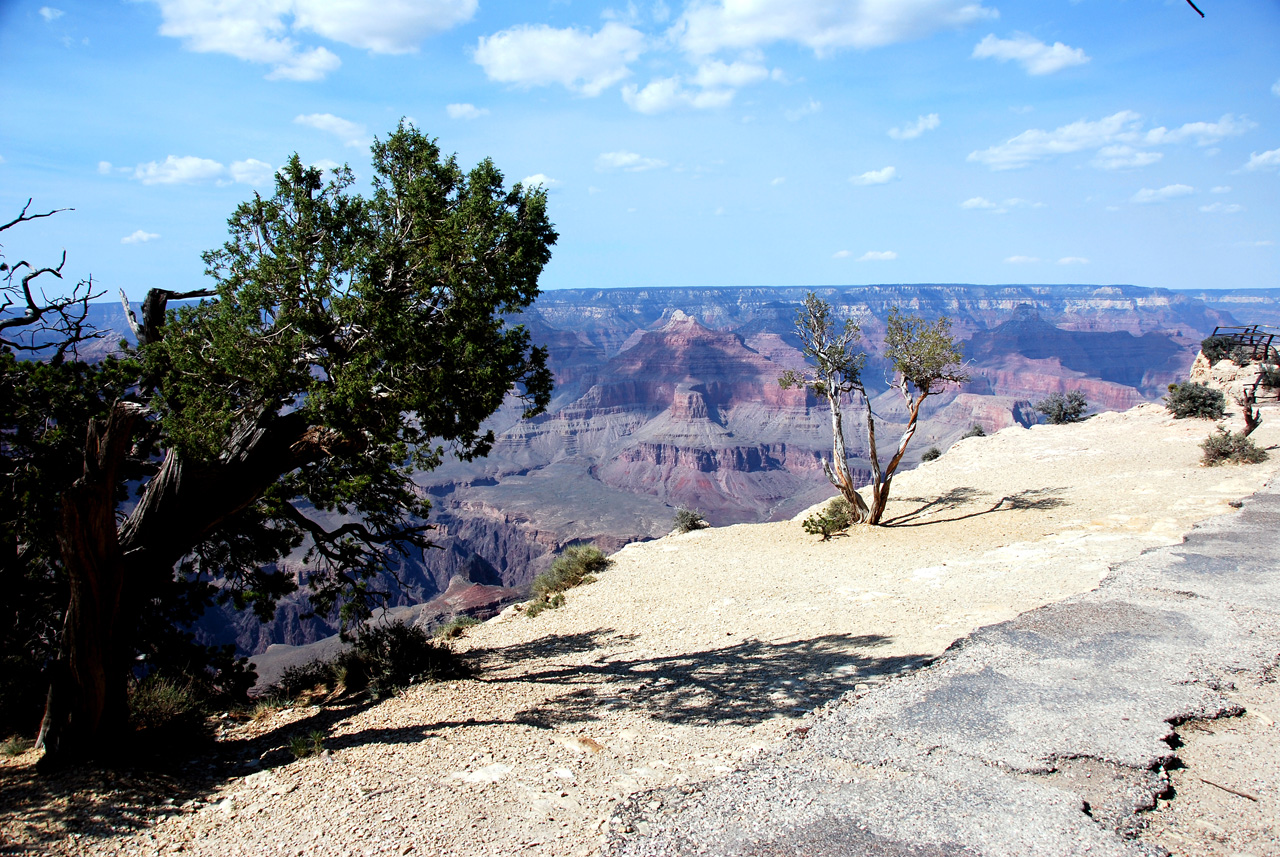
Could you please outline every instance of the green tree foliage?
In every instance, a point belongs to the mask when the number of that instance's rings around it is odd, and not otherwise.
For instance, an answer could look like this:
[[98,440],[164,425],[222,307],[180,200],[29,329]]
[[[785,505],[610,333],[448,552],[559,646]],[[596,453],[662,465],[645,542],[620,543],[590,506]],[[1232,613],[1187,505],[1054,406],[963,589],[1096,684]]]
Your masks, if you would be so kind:
[[1081,390],[1073,390],[1065,394],[1061,393],[1053,393],[1035,404],[1035,409],[1046,416],[1048,423],[1055,425],[1061,425],[1081,421],[1088,407],[1087,402]]
[[[48,759],[75,758],[95,752],[126,727],[125,682],[140,646],[172,629],[174,617],[194,618],[216,597],[269,618],[277,599],[296,585],[272,563],[297,548],[309,559],[308,594],[315,609],[356,627],[383,596],[371,582],[401,555],[427,547],[427,505],[410,482],[413,471],[437,466],[448,451],[466,460],[486,454],[494,439],[482,424],[514,390],[531,416],[546,407],[552,385],[544,354],[511,319],[536,298],[538,278],[555,239],[542,189],[504,188],[502,175],[488,159],[466,173],[429,138],[404,123],[373,147],[373,195],[353,193],[353,174],[343,167],[327,176],[294,157],[277,173],[275,193],[242,203],[229,220],[229,241],[204,256],[213,287],[202,302],[159,315],[171,293],[152,291],[142,309],[134,386],[126,394],[99,395],[108,412],[88,422],[83,471],[61,495],[55,563],[70,585],[69,607],[41,737]],[[137,501],[125,515],[120,505],[126,477],[138,481]]]
[[1220,426],[1216,432],[1208,436],[1201,444],[1203,463],[1208,466],[1217,466],[1229,463],[1244,464],[1260,463],[1268,458],[1267,451],[1258,447],[1244,432],[1233,434]]
[[842,496],[838,496],[827,503],[817,512],[806,517],[802,523],[804,531],[811,535],[819,535],[822,541],[829,541],[834,535],[845,532],[853,523],[853,506]]

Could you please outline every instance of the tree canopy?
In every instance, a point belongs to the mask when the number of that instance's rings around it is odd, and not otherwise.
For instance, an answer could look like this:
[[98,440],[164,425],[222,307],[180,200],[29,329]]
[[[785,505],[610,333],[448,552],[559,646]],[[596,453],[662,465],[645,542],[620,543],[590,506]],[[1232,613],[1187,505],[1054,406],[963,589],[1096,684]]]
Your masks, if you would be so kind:
[[[437,466],[448,451],[465,459],[486,454],[494,439],[483,423],[512,392],[523,400],[526,416],[545,409],[552,385],[544,353],[512,319],[538,296],[538,279],[557,236],[547,217],[545,191],[504,186],[502,173],[487,159],[466,173],[416,128],[405,123],[373,147],[373,189],[368,198],[352,191],[353,175],[346,167],[326,174],[294,157],[277,173],[274,194],[251,198],[233,212],[225,245],[204,255],[212,287],[184,293],[153,290],[133,320],[140,344],[134,356],[111,371],[130,370],[130,383],[106,389],[104,368],[92,367],[76,384],[87,385],[102,405],[63,426],[83,451],[75,479],[62,487],[49,557],[69,592],[67,616],[40,738],[48,759],[79,758],[127,728],[124,689],[138,650],[219,597],[269,617],[276,599],[297,585],[272,564],[296,549],[307,554],[309,597],[318,612],[337,611],[348,626],[367,616],[380,596],[369,583],[397,553],[427,546],[427,505],[409,478],[415,470]],[[168,300],[191,295],[208,299],[166,311]],[[136,499],[127,498],[126,481],[136,484]]]

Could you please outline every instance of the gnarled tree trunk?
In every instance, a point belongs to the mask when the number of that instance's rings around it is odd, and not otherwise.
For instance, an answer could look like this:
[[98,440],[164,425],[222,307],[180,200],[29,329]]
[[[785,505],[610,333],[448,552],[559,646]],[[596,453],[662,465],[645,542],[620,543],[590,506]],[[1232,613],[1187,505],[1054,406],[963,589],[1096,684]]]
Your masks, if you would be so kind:
[[869,514],[868,505],[858,493],[848,468],[842,421],[842,408],[837,395],[827,395],[831,411],[833,439],[833,451],[832,462],[823,462],[825,474],[833,486],[837,488],[853,508],[852,523],[863,523]]

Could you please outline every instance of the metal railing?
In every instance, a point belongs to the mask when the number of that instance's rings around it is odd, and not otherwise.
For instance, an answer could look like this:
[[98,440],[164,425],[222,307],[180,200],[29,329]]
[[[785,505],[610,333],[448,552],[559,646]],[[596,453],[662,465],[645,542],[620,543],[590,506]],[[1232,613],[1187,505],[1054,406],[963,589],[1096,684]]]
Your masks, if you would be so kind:
[[1246,397],[1254,401],[1274,398],[1280,400],[1280,355],[1274,343],[1277,334],[1262,332],[1260,324],[1246,326],[1216,326],[1213,333],[1213,337],[1229,337],[1237,343],[1237,347],[1244,349],[1249,353],[1251,361],[1262,363],[1257,377],[1253,383],[1244,385],[1243,390]]

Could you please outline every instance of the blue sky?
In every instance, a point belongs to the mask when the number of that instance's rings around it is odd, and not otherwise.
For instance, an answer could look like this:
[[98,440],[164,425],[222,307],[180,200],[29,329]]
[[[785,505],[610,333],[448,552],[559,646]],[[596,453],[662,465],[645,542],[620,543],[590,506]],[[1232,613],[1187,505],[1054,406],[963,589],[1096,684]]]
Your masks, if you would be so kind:
[[295,150],[310,164],[348,163],[367,181],[368,141],[408,117],[466,165],[491,155],[509,181],[543,181],[560,238],[542,287],[868,284],[897,282],[1120,283],[1173,288],[1280,287],[1280,2],[1197,0],[1203,19],[1183,0],[679,0],[620,4],[475,0],[133,0],[0,2],[0,213],[12,216],[30,196],[36,209],[77,209],[5,234],[6,256],[48,261],[66,248],[68,274],[138,298],[150,287],[189,289],[204,285],[200,252],[221,244],[232,208],[255,191],[269,192],[272,172]]

